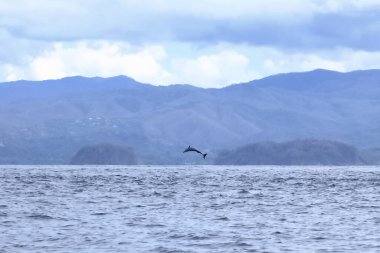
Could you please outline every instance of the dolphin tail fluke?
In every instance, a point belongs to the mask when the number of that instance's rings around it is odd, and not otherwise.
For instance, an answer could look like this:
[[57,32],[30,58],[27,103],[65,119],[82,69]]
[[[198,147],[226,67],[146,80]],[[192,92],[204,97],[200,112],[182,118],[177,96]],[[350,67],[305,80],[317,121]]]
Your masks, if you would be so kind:
[[204,160],[207,155],[207,153],[204,153],[203,156]]

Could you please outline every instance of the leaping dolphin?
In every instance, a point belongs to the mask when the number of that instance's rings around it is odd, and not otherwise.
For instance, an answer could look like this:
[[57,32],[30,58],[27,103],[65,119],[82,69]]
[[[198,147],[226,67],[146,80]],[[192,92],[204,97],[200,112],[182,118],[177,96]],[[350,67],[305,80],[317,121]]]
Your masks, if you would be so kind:
[[204,153],[204,154],[198,150],[194,148],[189,145],[188,148],[186,148],[183,152],[183,153],[190,152],[195,152],[200,154],[203,156],[204,160],[207,155],[207,153]]

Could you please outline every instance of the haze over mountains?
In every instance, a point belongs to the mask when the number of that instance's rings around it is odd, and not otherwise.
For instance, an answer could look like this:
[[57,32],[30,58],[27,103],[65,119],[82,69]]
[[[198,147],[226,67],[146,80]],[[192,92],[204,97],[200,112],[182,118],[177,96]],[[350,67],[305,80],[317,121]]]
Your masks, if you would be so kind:
[[69,77],[58,80],[38,81],[19,81],[0,84],[0,163],[14,163],[67,164],[82,146],[100,143],[113,143],[133,147],[139,163],[150,164],[164,164],[192,162],[199,157],[183,156],[182,151],[189,144],[209,153],[211,161],[219,151],[230,149],[260,141],[283,141],[306,138],[338,140],[363,148],[380,146],[380,70],[371,70],[342,73],[318,69],[310,72],[281,74],[245,83],[232,85],[221,89],[204,89],[186,85],[156,86],[139,83],[130,78],[123,76],[108,78],[99,78]]

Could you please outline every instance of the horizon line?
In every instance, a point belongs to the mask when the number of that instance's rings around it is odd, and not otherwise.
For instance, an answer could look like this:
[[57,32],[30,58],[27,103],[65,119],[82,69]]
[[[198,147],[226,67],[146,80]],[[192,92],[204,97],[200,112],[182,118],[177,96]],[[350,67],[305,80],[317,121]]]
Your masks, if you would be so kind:
[[135,82],[141,84],[149,85],[157,87],[164,87],[180,85],[187,86],[191,86],[196,88],[207,89],[222,89],[231,86],[250,83],[250,82],[262,80],[270,77],[289,74],[298,74],[316,72],[318,71],[342,74],[346,74],[355,72],[372,71],[380,71],[380,69],[375,68],[367,69],[359,69],[347,71],[342,71],[320,68],[304,71],[300,71],[280,72],[275,74],[269,75],[259,78],[241,82],[231,83],[225,86],[221,87],[204,87],[200,85],[196,85],[188,83],[180,83],[160,84],[141,82],[127,75],[122,74],[118,75],[105,77],[106,76],[90,76],[80,75],[66,76],[59,78],[44,79],[38,80],[23,79],[8,81],[4,81],[0,82],[0,84],[8,84],[18,82],[37,82],[54,81],[58,81],[66,79],[74,78],[95,79],[102,79],[123,78],[130,79]]

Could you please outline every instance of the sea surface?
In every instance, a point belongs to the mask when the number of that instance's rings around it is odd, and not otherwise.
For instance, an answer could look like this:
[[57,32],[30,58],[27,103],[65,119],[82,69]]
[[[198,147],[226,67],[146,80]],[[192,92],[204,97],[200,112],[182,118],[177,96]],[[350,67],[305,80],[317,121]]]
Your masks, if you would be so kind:
[[0,166],[0,253],[69,252],[93,253],[102,252],[380,252],[380,167],[332,167],[214,166],[96,166],[89,167],[66,166]]

